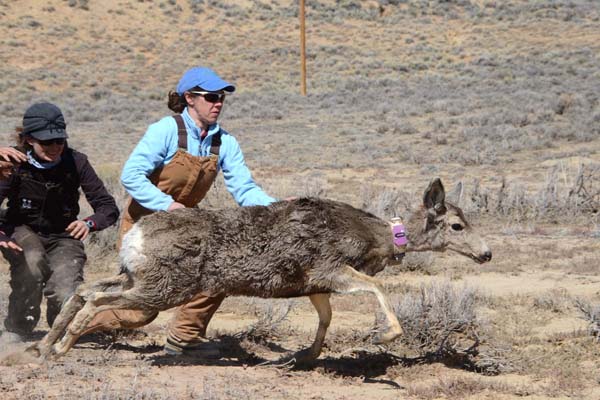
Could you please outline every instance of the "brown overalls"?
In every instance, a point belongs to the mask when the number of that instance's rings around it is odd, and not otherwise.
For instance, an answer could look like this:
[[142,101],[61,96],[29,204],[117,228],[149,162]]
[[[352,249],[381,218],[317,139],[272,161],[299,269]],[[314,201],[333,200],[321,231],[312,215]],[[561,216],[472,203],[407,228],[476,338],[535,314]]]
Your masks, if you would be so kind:
[[[155,170],[149,177],[150,181],[163,192],[172,196],[174,200],[188,207],[194,207],[203,199],[216,178],[219,149],[221,142],[220,133],[212,137],[211,156],[205,157],[199,157],[193,156],[187,152],[187,132],[181,115],[174,115],[178,128],[178,144],[179,148],[171,161],[164,166]],[[189,302],[179,307],[174,318],[169,327],[169,336],[183,342],[192,342],[205,335],[208,323],[224,299],[224,295],[209,297],[199,293]],[[102,330],[123,329],[134,329],[145,325],[153,321],[159,313],[137,310],[109,310],[98,313],[88,326],[84,334]],[[119,249],[123,235],[143,216],[153,213],[137,203],[134,199],[130,198],[121,221],[118,244]]]

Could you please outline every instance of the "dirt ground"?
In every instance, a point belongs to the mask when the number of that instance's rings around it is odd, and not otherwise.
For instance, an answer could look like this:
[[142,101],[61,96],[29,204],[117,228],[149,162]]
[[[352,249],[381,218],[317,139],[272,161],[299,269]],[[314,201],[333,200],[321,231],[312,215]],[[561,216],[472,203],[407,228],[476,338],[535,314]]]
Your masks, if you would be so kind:
[[[453,287],[475,287],[487,301],[481,311],[495,325],[499,325],[527,354],[532,346],[546,348],[537,361],[567,376],[558,376],[556,383],[532,364],[532,373],[524,370],[490,376],[473,372],[440,362],[420,362],[355,338],[367,336],[374,323],[377,302],[368,295],[333,296],[334,315],[323,355],[310,367],[275,366],[279,358],[309,345],[317,325],[317,317],[307,299],[296,299],[283,325],[273,329],[273,337],[266,336],[259,343],[250,341],[242,335],[257,321],[258,315],[250,310],[262,308],[250,299],[228,298],[211,323],[209,334],[217,339],[224,358],[211,360],[188,356],[173,358],[162,352],[165,328],[173,312],[163,312],[157,320],[133,336],[97,336],[84,339],[62,359],[39,364],[22,356],[22,344],[4,350],[3,364],[0,368],[3,398],[190,398],[269,398],[314,399],[481,398],[570,398],[599,398],[598,386],[593,383],[600,375],[597,361],[600,349],[586,331],[588,324],[565,300],[579,296],[597,298],[600,294],[600,275],[577,269],[582,258],[599,262],[597,238],[566,239],[560,235],[506,234],[491,231],[488,226],[486,238],[494,253],[493,263],[483,266],[475,265],[457,255],[445,255],[436,259],[431,268],[440,268],[433,276],[410,271],[386,275],[384,281],[389,289],[404,285],[414,288],[434,282],[450,282]],[[555,363],[568,362],[569,351],[586,352],[587,370],[561,370]],[[547,296],[556,298],[556,311],[532,306]],[[542,257],[531,249],[548,246]],[[275,307],[282,307],[288,300],[272,301]],[[590,379],[582,381],[574,378],[581,373]],[[514,359],[521,356],[518,349],[512,349]],[[46,328],[42,325],[36,333],[41,336]],[[513,304],[504,308],[494,303]],[[400,294],[394,289],[390,289],[392,296]],[[6,275],[2,282],[6,292]]]
[[[416,204],[431,177],[440,176],[449,188],[462,180],[468,194],[461,205],[494,252],[492,261],[482,266],[456,254],[424,254],[380,275],[394,305],[435,285],[446,285],[457,295],[471,290],[478,323],[479,354],[428,357],[402,339],[388,346],[375,346],[370,341],[379,321],[377,300],[366,294],[332,296],[333,318],[322,355],[313,364],[298,366],[281,360],[312,343],[318,319],[308,299],[267,300],[227,298],[210,325],[209,334],[223,354],[217,361],[194,356],[170,357],[163,352],[164,335],[173,311],[166,311],[141,331],[84,337],[64,358],[42,362],[24,354],[23,349],[48,332],[44,320],[25,344],[10,344],[0,337],[0,399],[242,399],[600,399],[600,346],[593,322],[578,305],[600,306],[600,223],[598,209],[564,201],[584,167],[588,200],[600,199],[600,55],[599,6],[593,1],[359,1],[345,0],[308,2],[309,97],[298,96],[297,1],[202,1],[64,0],[0,2],[0,125],[4,146],[12,143],[11,133],[27,104],[40,99],[55,101],[65,110],[71,144],[86,153],[122,206],[123,192],[118,182],[120,167],[148,124],[167,114],[164,97],[186,67],[205,62],[239,85],[223,117],[225,127],[237,136],[256,181],[275,196],[322,195],[376,211],[392,190],[404,190]],[[86,282],[114,274],[114,229],[86,242],[91,259],[86,271]],[[8,265],[0,260],[0,319],[5,319],[9,290]],[[206,202],[207,208],[232,204],[220,182]]]

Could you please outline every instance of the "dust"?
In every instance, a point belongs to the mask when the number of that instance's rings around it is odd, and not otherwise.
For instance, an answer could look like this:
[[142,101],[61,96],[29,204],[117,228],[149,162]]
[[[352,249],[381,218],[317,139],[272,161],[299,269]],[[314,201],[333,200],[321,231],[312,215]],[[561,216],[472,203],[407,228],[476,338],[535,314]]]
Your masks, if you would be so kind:
[[0,338],[0,366],[10,366],[28,364],[40,364],[40,359],[27,349],[31,348],[31,343],[15,342],[6,337],[6,335],[2,335]]

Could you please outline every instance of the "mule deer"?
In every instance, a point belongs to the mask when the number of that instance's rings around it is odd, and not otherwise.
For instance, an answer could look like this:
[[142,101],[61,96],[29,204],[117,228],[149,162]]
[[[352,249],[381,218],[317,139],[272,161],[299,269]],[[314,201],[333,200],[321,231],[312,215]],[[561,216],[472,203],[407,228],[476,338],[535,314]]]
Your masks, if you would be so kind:
[[[34,349],[42,355],[62,355],[70,349],[96,313],[109,309],[135,309],[153,312],[170,308],[186,302],[199,292],[218,294],[280,298],[309,296],[320,318],[315,340],[310,347],[296,354],[297,359],[305,361],[318,358],[331,318],[330,293],[339,292],[369,291],[375,294],[386,316],[389,328],[378,337],[379,342],[390,342],[402,334],[402,329],[379,281],[372,277],[389,263],[397,250],[392,239],[390,223],[344,203],[314,198],[302,198],[291,201],[278,202],[266,207],[260,206],[211,211],[200,209],[183,209],[170,212],[159,212],[141,219],[125,237],[120,254],[122,269],[119,275],[80,287],[65,305],[48,333]],[[491,260],[491,251],[467,221],[459,208],[446,202],[444,189],[440,180],[433,180],[425,192],[423,204],[406,222],[408,241],[407,251],[437,251],[452,250],[481,263]]]

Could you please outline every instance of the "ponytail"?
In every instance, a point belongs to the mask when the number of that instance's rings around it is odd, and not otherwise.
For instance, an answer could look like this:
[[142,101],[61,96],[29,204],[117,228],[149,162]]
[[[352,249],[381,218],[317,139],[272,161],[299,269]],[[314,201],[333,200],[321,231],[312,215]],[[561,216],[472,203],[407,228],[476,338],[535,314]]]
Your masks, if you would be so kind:
[[169,91],[168,98],[168,108],[178,114],[182,113],[185,108],[187,105],[184,95],[180,95],[176,92],[172,91]]

